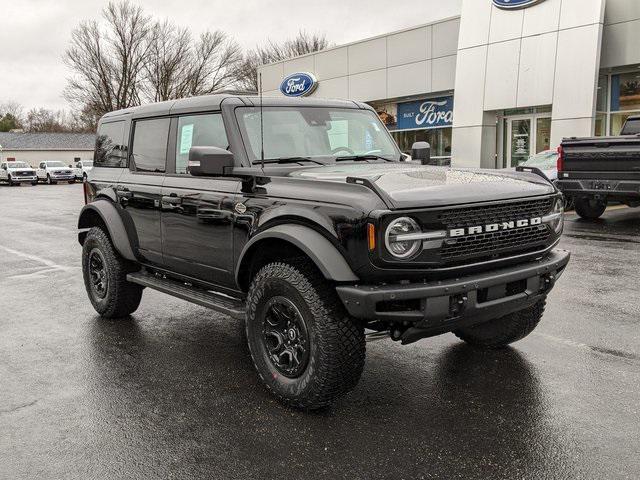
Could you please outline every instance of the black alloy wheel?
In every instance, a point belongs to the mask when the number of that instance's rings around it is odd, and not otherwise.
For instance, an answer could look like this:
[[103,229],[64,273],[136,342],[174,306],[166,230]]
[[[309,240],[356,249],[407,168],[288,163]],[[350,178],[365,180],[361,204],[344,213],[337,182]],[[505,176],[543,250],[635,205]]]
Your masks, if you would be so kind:
[[102,253],[99,249],[95,248],[89,253],[89,263],[88,267],[90,280],[91,290],[96,299],[104,299],[107,293],[108,285],[108,278],[105,259]]
[[308,329],[302,314],[293,302],[284,296],[275,296],[268,301],[263,311],[263,341],[270,360],[274,367],[283,375],[289,378],[298,378],[304,371],[309,361],[310,343],[310,338]]

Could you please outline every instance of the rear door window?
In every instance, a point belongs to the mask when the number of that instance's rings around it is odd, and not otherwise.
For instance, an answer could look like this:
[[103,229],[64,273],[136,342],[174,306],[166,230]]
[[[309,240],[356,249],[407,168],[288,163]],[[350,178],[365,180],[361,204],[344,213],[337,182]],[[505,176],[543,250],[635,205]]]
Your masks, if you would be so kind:
[[96,139],[95,156],[95,163],[96,167],[126,167],[127,161],[127,148],[125,138],[125,121],[116,121],[118,122],[104,123],[100,126]]
[[178,118],[178,127],[176,147],[176,173],[181,174],[186,174],[190,147],[198,146],[212,146],[227,149],[229,145],[221,114],[203,114],[199,115],[186,116]]
[[143,172],[162,173],[166,171],[167,144],[169,134],[170,118],[161,118],[159,119],[142,120],[135,122],[132,150],[135,171]]

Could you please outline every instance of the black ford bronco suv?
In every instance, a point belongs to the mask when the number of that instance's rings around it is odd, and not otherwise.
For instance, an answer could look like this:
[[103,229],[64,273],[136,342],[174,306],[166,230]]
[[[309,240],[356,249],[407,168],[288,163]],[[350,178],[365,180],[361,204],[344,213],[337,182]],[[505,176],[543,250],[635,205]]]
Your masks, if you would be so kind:
[[365,363],[365,331],[406,343],[448,332],[477,347],[498,348],[523,338],[535,328],[543,313],[546,296],[569,261],[569,253],[556,249],[563,227],[563,198],[548,180],[533,173],[453,169],[407,162],[372,108],[363,103],[309,99],[264,98],[215,95],[148,105],[107,114],[99,122],[94,168],[84,186],[86,204],[79,219],[83,274],[90,301],[102,317],[124,318],[138,309],[145,286],[208,307],[246,323],[247,340],[257,372],[269,390],[288,405],[309,409],[325,406],[357,384]]

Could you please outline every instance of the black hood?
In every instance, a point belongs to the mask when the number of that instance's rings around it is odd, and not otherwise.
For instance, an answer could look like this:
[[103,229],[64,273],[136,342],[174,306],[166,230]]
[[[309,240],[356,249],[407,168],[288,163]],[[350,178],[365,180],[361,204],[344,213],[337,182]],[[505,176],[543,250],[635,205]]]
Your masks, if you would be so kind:
[[304,169],[291,172],[289,176],[328,181],[344,182],[349,178],[369,180],[390,208],[398,209],[473,203],[531,197],[554,193],[556,188],[546,180],[532,173],[523,173],[506,170],[460,169],[397,163],[374,164],[368,163],[349,163]]

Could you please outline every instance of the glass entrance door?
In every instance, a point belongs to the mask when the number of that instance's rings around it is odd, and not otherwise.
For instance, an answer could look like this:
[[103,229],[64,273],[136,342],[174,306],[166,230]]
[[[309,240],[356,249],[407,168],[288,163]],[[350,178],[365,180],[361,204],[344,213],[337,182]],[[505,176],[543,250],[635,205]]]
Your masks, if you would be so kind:
[[514,167],[526,161],[531,156],[531,125],[532,123],[530,118],[524,119],[509,119],[508,124],[509,140],[509,166]]
[[505,136],[506,142],[505,163],[504,167],[515,167],[525,162],[530,156],[550,149],[551,118],[548,116],[529,115],[525,116],[505,118]]

